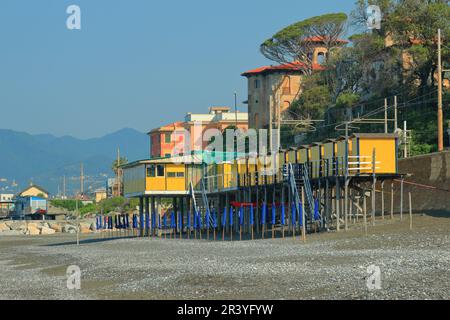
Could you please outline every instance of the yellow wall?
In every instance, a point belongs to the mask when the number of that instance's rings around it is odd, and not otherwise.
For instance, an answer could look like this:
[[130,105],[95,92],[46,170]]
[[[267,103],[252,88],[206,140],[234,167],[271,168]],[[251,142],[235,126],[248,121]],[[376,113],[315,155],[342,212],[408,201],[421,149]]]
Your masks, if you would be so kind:
[[324,170],[327,165],[328,165],[328,169],[326,173],[323,173],[328,176],[332,176],[333,174],[333,164],[335,155],[336,147],[336,143],[333,141],[328,142],[324,143],[323,148],[323,159],[328,160],[326,165],[324,161]]
[[250,181],[249,181],[251,186],[255,186],[256,185],[256,181],[257,163],[257,159],[251,159],[251,162],[249,162],[248,167],[248,172],[250,176]]
[[290,163],[296,163],[296,152],[298,151],[294,150],[289,150],[287,156],[287,161]]
[[224,180],[223,185],[224,189],[237,187],[237,166],[235,163],[231,164],[226,162],[223,166]]
[[[376,173],[396,173],[396,143],[395,138],[370,138],[360,137],[359,140],[359,156],[367,156],[371,158],[365,158],[360,161],[368,162],[372,162],[372,156],[374,147],[376,154],[375,157],[377,162],[381,162],[375,166],[380,168],[375,170]],[[372,164],[367,164],[365,165],[361,165],[361,167],[370,167],[370,169],[365,170],[361,170],[361,173],[372,173]]]
[[[346,144],[345,139],[339,139],[336,143],[336,145],[337,149],[336,154],[338,165],[338,174],[340,175],[344,175],[345,173],[345,146]],[[354,156],[356,151],[354,151],[352,147],[353,143],[352,139],[348,139],[348,148],[349,156]],[[355,162],[355,159],[349,158],[349,162]],[[354,165],[349,165],[350,168],[356,166]],[[350,171],[351,175],[352,171]]]
[[39,195],[43,195],[45,197],[43,198],[48,198],[48,194],[43,191],[40,189],[36,187],[33,186],[29,188],[20,194],[25,197],[27,196],[38,197]]
[[240,182],[239,180],[240,186],[246,186],[248,176],[247,175],[247,159],[240,159],[237,161],[238,165],[237,164],[239,176]]
[[314,145],[310,147],[310,156],[311,156],[310,160],[312,164],[312,178],[318,178],[319,176],[321,164],[322,154],[322,146],[320,145]]
[[297,155],[298,159],[298,163],[304,163],[308,161],[308,149],[306,148],[302,148],[298,150],[298,154]]
[[98,203],[103,200],[107,198],[107,194],[106,191],[102,192],[95,192],[95,202]]
[[166,164],[166,186],[167,186],[166,190],[169,191],[185,191],[186,189],[186,182],[185,178],[186,174],[185,165],[183,164]]
[[[164,176],[158,177],[150,177],[146,176],[146,190],[149,191],[165,191],[166,189],[165,173]],[[164,164],[160,164],[164,166],[164,174],[165,172],[165,166]]]

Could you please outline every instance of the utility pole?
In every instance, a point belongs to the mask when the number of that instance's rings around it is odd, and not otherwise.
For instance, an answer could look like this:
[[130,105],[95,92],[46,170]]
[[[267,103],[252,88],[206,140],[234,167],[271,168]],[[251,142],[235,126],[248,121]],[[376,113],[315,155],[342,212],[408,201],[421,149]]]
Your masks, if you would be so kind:
[[397,111],[398,113],[397,106],[398,108],[397,101],[397,96],[395,96],[394,99],[394,133],[395,131],[398,127],[398,115]]
[[83,168],[83,164],[81,161],[80,170],[80,195],[83,195],[84,191],[84,177]]
[[408,157],[407,144],[408,144],[407,137],[407,123],[408,122],[404,121],[403,139],[404,147],[404,158],[406,158]]
[[388,103],[387,99],[385,99],[384,104],[384,118],[385,134],[389,133],[388,132],[388,120],[387,115]]
[[64,174],[63,179],[63,199],[66,199],[66,178]]
[[275,151],[278,152],[281,147],[281,99],[278,95],[277,102],[277,107],[278,105],[277,112],[277,120],[278,134],[277,141],[278,145],[277,146],[278,150]]
[[121,187],[120,170],[120,148],[118,148],[117,151],[117,164],[116,173],[117,191],[117,196],[121,197]]
[[344,211],[345,209],[344,215],[344,219],[345,231],[349,230],[348,229],[348,193],[349,177],[348,179],[349,173],[349,155],[348,157],[349,149],[349,121],[346,121],[345,126],[345,168],[344,195]]
[[441,31],[442,30],[438,29],[438,151],[443,151],[444,147],[443,140],[443,121],[442,100],[442,68],[441,45]]
[[238,117],[237,112],[238,114],[237,105],[237,94],[238,93],[234,92],[234,102],[235,106],[234,104],[235,110],[235,121],[236,131],[238,128]]

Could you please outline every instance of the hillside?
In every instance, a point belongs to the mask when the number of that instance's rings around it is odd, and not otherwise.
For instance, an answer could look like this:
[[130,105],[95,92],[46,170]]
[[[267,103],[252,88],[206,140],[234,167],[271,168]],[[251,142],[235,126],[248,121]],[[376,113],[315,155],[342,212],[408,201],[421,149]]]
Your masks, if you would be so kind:
[[33,135],[22,132],[0,129],[0,178],[5,178],[10,182],[15,179],[21,189],[32,181],[48,189],[54,195],[58,190],[58,184],[62,185],[62,176],[66,175],[67,192],[69,193],[79,189],[79,179],[80,163],[83,162],[86,179],[86,188],[90,187],[94,189],[103,186],[107,177],[111,175],[111,163],[115,159],[118,146],[121,151],[121,155],[131,160],[148,157],[149,140],[145,134],[133,129],[126,128],[99,138],[85,139],[78,139],[70,136],[58,137],[47,134]]

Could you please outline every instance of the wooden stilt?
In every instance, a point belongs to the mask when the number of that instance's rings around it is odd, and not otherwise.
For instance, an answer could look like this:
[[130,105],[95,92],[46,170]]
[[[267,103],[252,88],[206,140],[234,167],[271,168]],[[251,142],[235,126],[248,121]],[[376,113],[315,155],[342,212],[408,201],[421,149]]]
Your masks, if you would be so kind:
[[367,224],[367,212],[366,197],[364,193],[363,204],[363,215],[364,223],[365,233],[367,236],[368,231]]
[[404,183],[404,179],[402,177],[401,181],[400,202],[400,219],[402,222],[403,218],[403,194],[404,189],[403,187]]
[[410,224],[410,230],[414,229],[413,228],[412,215],[412,201],[411,192],[408,193],[409,197],[409,208]]
[[384,185],[385,181],[382,181],[381,184],[381,210],[382,220],[386,219],[385,218],[385,211],[384,194]]
[[302,212],[302,236],[304,243],[306,240],[306,217],[304,208],[303,204],[305,203],[305,193],[303,185],[301,189],[302,199],[302,207],[303,205]]
[[394,219],[394,185],[395,184],[391,183],[391,219]]
[[338,233],[340,230],[340,191],[339,180],[340,179],[336,178],[336,185],[335,189],[336,199],[336,212],[337,228]]

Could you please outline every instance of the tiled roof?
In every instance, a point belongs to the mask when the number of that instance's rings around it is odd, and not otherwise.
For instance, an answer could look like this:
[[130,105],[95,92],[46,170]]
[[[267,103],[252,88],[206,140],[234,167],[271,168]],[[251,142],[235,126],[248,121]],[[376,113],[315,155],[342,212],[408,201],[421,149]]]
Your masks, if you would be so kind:
[[[297,62],[288,63],[275,66],[265,66],[250,70],[245,72],[240,75],[244,76],[248,76],[251,75],[267,73],[279,71],[297,71],[301,72],[306,69],[306,64],[302,63],[303,62],[295,61]],[[319,64],[313,64],[312,68],[316,71],[321,71],[325,70],[325,67]]]
[[291,63],[287,63],[275,66],[265,66],[250,70],[243,73],[242,72],[242,76],[245,76],[255,74],[266,73],[278,71],[302,71],[306,68],[306,64],[303,63],[298,61],[296,61]]
[[177,122],[176,122],[166,125],[153,129],[148,134],[156,132],[169,131],[173,131],[177,129],[183,129],[183,122],[179,122],[181,121]]
[[[316,42],[323,42],[324,37],[322,36],[316,36],[308,38],[304,39],[307,41]],[[349,43],[349,41],[342,39],[336,39],[336,42],[344,44],[347,43]]]

